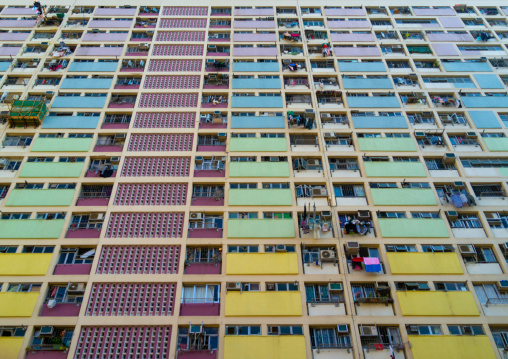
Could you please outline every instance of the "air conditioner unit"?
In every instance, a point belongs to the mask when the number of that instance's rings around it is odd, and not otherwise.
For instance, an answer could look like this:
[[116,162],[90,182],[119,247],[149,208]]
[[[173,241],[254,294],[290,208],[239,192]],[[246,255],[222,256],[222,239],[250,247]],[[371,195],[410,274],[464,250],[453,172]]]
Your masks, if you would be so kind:
[[310,109],[306,109],[305,112],[305,114],[314,114],[314,110]]
[[279,157],[270,157],[270,162],[278,162],[280,161]]
[[277,253],[278,252],[287,252],[286,245],[276,245],[275,249]]
[[6,158],[1,158],[0,161],[0,165],[4,166],[10,161]]
[[229,291],[240,291],[241,289],[241,284],[240,282],[234,283],[236,282],[228,282],[226,285],[226,290]]
[[52,335],[54,330],[54,327],[52,326],[45,326],[41,327],[39,334],[42,335]]
[[90,222],[95,221],[100,221],[104,220],[104,213],[91,213],[89,216],[89,220]]
[[274,291],[275,289],[275,283],[266,283],[266,290],[269,291]]
[[152,34],[155,32],[153,30],[149,30],[145,32],[148,34]]
[[459,244],[458,247],[459,250],[462,255],[473,256],[471,255],[476,255],[476,250],[474,246],[472,245],[463,245]]
[[307,159],[306,162],[307,165],[310,166],[319,166],[320,164],[318,159]]
[[375,290],[379,292],[385,292],[390,291],[390,287],[388,283],[384,282],[380,283],[379,282],[375,283]]
[[322,120],[324,118],[331,118],[331,114],[329,113],[322,113],[321,116]]
[[84,293],[85,291],[86,286],[85,283],[71,283],[68,288],[68,293]]
[[277,326],[268,326],[268,332],[269,336],[270,334],[274,335],[275,333],[275,335],[279,333],[279,327]]
[[467,132],[466,134],[466,138],[477,138],[477,134],[474,132]]
[[208,48],[211,49],[216,49],[216,45],[208,45]]
[[126,138],[126,134],[124,133],[118,133],[120,134],[115,134],[114,137],[116,139],[124,139]]
[[140,47],[143,48],[149,48],[150,46],[150,44],[148,43],[143,43],[145,44],[141,44]]
[[336,282],[332,283],[329,283],[328,286],[329,291],[341,291],[343,290],[342,283]]
[[450,219],[454,219],[458,218],[458,212],[454,211],[446,211],[446,216]]
[[335,260],[335,252],[332,250],[320,250],[320,258],[322,262],[334,262]]
[[456,158],[454,153],[445,153],[442,159],[443,162],[446,163],[454,163]]
[[361,336],[377,336],[378,334],[376,326],[363,326],[363,324],[360,328]]
[[215,60],[213,59],[207,59],[206,62],[209,63],[213,63],[211,64],[215,63]]
[[369,211],[358,211],[357,216],[359,220],[367,220],[371,218],[371,215]]
[[111,157],[110,159],[110,163],[115,164],[119,164],[120,160],[120,157]]
[[195,163],[202,163],[203,161],[203,157],[201,156],[197,156],[195,159]]
[[48,309],[49,307],[50,309],[55,307],[56,303],[56,299],[50,299],[51,300],[48,300],[47,305]]
[[338,333],[347,333],[349,332],[349,328],[348,325],[343,324],[339,324],[338,323],[337,328]]
[[331,218],[332,216],[332,215],[331,211],[322,211],[321,214],[322,217],[325,218]]
[[191,334],[201,334],[203,330],[202,325],[190,325],[189,332]]
[[327,192],[326,188],[313,188],[312,191],[312,197],[325,197],[327,196]]
[[335,132],[331,132],[327,133],[324,133],[324,138],[335,138],[336,136]]
[[226,139],[227,136],[226,133],[218,133],[218,138],[221,139]]
[[502,280],[498,283],[497,288],[498,286],[498,290],[503,291],[508,291],[508,280]]
[[454,183],[453,181],[453,186],[456,188],[463,188],[464,186],[464,182],[460,181],[455,181]]
[[415,132],[415,136],[417,139],[421,139],[426,137],[426,134],[423,132]]
[[203,219],[203,213],[190,213],[189,217],[191,218],[189,219],[195,220],[199,220]]
[[352,242],[352,241],[346,243],[346,253],[349,255],[354,254],[358,254],[359,252],[359,242]]
[[419,333],[419,329],[418,325],[409,325],[408,328],[409,333],[417,334]]

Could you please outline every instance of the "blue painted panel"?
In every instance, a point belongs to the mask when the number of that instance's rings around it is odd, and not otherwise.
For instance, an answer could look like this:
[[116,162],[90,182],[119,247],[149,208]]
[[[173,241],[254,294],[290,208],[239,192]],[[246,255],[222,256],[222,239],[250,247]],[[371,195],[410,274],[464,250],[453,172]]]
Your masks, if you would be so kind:
[[65,78],[62,83],[60,88],[65,89],[110,89],[113,79],[95,78]]
[[283,108],[283,100],[281,96],[233,96],[231,99],[231,107],[234,108]]
[[118,66],[118,62],[72,62],[69,67],[68,71],[73,72],[115,72]]
[[401,108],[397,97],[393,96],[389,97],[354,97],[348,96],[347,100],[349,107],[354,108]]
[[285,120],[283,116],[231,116],[231,129],[248,128],[285,128]]
[[386,72],[386,68],[383,62],[339,62],[339,70],[343,72]]
[[238,72],[279,72],[279,62],[272,62],[274,63],[268,62],[234,62],[233,65],[233,71]]
[[354,127],[358,129],[379,128],[408,128],[407,122],[404,116],[362,116],[360,117],[353,117],[353,121]]
[[502,96],[504,97],[496,96],[485,96],[481,97],[460,97],[465,107],[472,108],[499,108],[508,107],[508,97]]
[[393,85],[392,81],[388,78],[384,79],[379,79],[357,78],[358,79],[343,78],[343,84],[345,89],[393,89]]
[[95,129],[97,126],[99,121],[99,117],[81,116],[48,116],[43,120],[42,128],[47,129]]
[[236,78],[238,79],[233,79],[232,84],[232,89],[281,89],[281,79],[262,79],[256,78],[244,79],[240,79]]
[[469,115],[470,115],[477,128],[500,128],[502,127],[497,117],[493,111],[469,111]]
[[105,105],[107,97],[89,97],[79,96],[75,97],[65,96],[57,96],[54,101],[51,107],[54,108],[103,108]]
[[504,87],[503,83],[500,80],[496,75],[492,74],[474,74],[474,76],[479,85],[482,89],[503,89]]
[[443,65],[446,71],[451,72],[492,72],[492,68],[490,66],[487,62],[452,62],[454,63],[442,62]]
[[0,72],[4,72],[8,70],[11,64],[11,62],[0,62]]

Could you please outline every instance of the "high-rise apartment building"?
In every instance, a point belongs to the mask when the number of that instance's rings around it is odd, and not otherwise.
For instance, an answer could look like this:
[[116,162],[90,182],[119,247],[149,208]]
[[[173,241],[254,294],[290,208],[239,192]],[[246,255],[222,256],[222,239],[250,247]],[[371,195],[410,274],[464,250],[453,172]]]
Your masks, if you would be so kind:
[[0,1],[0,359],[346,359],[508,359],[508,3],[480,1],[460,5],[447,1],[224,1],[134,1],[128,6],[119,1],[48,2],[45,16],[37,15],[30,2]]

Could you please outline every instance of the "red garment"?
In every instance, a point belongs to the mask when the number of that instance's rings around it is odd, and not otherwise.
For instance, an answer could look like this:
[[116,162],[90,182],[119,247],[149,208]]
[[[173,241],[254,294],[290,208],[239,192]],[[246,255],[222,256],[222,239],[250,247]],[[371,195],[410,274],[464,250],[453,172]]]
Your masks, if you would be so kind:
[[375,350],[382,350],[384,349],[383,344],[374,344]]

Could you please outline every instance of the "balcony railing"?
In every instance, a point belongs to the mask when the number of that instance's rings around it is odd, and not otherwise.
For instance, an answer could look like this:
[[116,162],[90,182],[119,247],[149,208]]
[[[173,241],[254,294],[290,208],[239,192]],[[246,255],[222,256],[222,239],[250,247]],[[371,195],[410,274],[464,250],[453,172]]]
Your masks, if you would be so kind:
[[486,308],[487,307],[490,305],[504,305],[508,304],[508,298],[488,298],[487,302],[485,304]]

